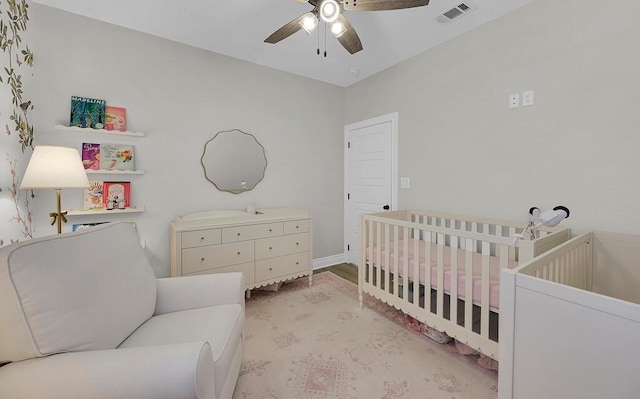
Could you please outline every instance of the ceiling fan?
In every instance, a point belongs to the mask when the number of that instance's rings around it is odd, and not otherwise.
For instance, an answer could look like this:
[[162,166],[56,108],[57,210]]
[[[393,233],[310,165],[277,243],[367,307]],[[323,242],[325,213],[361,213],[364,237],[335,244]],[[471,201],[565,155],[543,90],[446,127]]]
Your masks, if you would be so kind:
[[303,3],[307,2],[313,6],[312,10],[287,23],[265,39],[266,43],[275,44],[288,37],[302,28],[310,35],[316,28],[320,20],[329,25],[332,33],[346,50],[351,54],[355,54],[363,49],[361,41],[353,27],[344,15],[342,11],[380,11],[411,8],[429,5],[429,0],[305,0],[296,0]]

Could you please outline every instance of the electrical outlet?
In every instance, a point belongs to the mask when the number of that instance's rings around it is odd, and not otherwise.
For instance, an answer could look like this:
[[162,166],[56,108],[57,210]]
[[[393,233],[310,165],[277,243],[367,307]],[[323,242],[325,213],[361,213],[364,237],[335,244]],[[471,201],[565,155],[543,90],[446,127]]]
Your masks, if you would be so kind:
[[518,93],[514,94],[511,94],[509,97],[509,108],[516,108],[520,106],[520,98]]
[[401,177],[400,182],[400,187],[402,188],[406,188],[406,189],[410,188],[410,178],[408,177]]
[[522,106],[529,106],[534,104],[534,91],[532,90],[527,91],[523,92],[522,99]]

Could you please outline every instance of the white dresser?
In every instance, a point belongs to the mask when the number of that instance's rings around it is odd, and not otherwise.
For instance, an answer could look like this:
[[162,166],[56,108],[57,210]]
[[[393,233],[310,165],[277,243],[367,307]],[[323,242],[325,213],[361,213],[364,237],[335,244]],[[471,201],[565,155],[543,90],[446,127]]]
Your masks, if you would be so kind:
[[248,290],[259,287],[307,275],[311,286],[312,274],[312,257],[311,220],[307,211],[293,208],[260,209],[256,215],[240,211],[214,211],[195,213],[177,217],[171,225],[171,276],[180,276],[239,271],[244,273]]

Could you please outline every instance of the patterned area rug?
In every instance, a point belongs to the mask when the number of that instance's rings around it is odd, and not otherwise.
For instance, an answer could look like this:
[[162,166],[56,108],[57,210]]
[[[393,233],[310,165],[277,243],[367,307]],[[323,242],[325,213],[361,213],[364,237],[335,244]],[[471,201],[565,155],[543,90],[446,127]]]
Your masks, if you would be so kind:
[[266,399],[428,399],[497,398],[497,373],[483,369],[467,358],[403,326],[404,316],[385,306],[371,307],[369,303],[362,310],[358,307],[357,286],[328,272],[313,276],[313,286],[309,289],[307,277],[283,285],[278,292],[254,291],[246,306],[246,344],[242,369],[233,398]]

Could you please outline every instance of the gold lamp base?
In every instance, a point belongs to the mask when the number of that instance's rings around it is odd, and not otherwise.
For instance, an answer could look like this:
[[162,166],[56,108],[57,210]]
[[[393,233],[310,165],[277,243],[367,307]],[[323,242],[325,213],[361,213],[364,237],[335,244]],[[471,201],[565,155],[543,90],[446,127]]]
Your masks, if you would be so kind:
[[52,212],[48,215],[52,218],[51,225],[54,225],[57,221],[57,234],[62,234],[62,222],[67,223],[67,217],[66,219],[67,211],[61,211],[61,189],[55,189],[56,193],[57,207],[57,212]]

